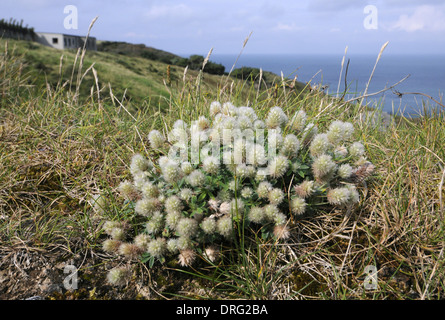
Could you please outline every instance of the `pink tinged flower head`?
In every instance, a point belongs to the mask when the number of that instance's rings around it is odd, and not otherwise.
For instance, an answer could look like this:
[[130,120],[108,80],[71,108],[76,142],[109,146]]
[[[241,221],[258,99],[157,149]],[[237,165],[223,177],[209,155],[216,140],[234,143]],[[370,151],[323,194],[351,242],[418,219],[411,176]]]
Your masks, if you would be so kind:
[[297,195],[302,198],[306,198],[310,196],[314,193],[315,189],[315,182],[310,180],[305,180],[300,184],[296,186],[295,187],[294,189]]
[[186,249],[181,251],[179,256],[178,259],[179,264],[184,267],[192,265],[196,258],[196,253],[194,250],[190,249]]
[[285,224],[281,224],[283,225],[278,225],[274,226],[273,233],[276,239],[280,240],[284,240],[289,238],[290,236],[290,232],[288,226]]

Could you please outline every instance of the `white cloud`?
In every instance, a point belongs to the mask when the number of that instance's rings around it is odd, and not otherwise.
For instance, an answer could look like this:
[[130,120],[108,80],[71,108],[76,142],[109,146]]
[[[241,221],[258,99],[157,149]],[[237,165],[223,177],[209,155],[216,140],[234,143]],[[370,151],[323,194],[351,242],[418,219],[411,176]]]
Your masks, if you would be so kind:
[[401,15],[397,21],[390,27],[390,30],[400,30],[409,32],[422,31],[445,31],[445,14],[442,8],[429,5],[423,5],[415,8],[414,12],[410,15],[405,14]]
[[274,28],[273,29],[273,30],[278,31],[299,31],[305,29],[302,27],[297,25],[293,22],[289,24],[278,22]]
[[152,20],[174,20],[178,21],[178,20],[182,21],[190,19],[193,15],[193,10],[188,6],[184,4],[175,4],[171,5],[154,5],[146,12],[145,16]]

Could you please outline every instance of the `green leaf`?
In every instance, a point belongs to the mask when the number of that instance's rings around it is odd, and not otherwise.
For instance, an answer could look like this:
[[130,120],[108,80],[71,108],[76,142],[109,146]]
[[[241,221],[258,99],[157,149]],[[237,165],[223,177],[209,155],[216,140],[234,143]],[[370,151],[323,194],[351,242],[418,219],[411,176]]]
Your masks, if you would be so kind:
[[203,192],[199,195],[198,200],[200,202],[202,202],[205,198],[207,195],[205,192]]
[[155,260],[154,256],[150,256],[150,258],[148,262],[149,262],[149,268],[152,268],[154,264]]

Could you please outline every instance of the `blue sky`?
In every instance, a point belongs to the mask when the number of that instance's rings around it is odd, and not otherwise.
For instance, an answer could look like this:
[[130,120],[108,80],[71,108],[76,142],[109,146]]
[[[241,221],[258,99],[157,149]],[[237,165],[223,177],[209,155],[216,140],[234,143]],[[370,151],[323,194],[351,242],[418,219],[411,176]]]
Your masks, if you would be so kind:
[[[57,32],[84,35],[91,21],[95,16],[99,16],[91,34],[100,40],[124,41],[143,44],[178,54],[190,54],[195,53],[205,55],[212,47],[214,54],[239,53],[247,36],[252,33],[243,53],[305,53],[320,54],[327,53],[342,54],[348,45],[348,53],[365,53],[376,54],[386,41],[390,42],[385,53],[436,53],[445,54],[445,0],[258,0],[254,1],[236,0],[125,0],[94,1],[90,0],[1,0],[0,5],[0,18],[10,18],[23,19],[24,23],[34,27],[36,31]],[[66,5],[75,5],[78,10],[78,30],[68,30],[64,29],[64,21],[67,15],[63,12]],[[364,8],[368,5],[373,5],[377,10],[377,29],[365,28],[364,21],[369,14],[364,13]]]

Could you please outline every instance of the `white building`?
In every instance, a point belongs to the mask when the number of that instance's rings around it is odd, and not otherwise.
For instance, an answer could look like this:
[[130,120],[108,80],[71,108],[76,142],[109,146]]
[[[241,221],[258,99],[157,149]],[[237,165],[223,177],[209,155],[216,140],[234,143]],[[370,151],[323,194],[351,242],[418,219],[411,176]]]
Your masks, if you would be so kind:
[[[74,49],[83,48],[85,41],[86,37],[56,33],[52,33],[36,32],[36,41],[44,45],[63,50],[64,49]],[[86,45],[87,50],[97,51],[96,38],[92,37],[88,37]]]

